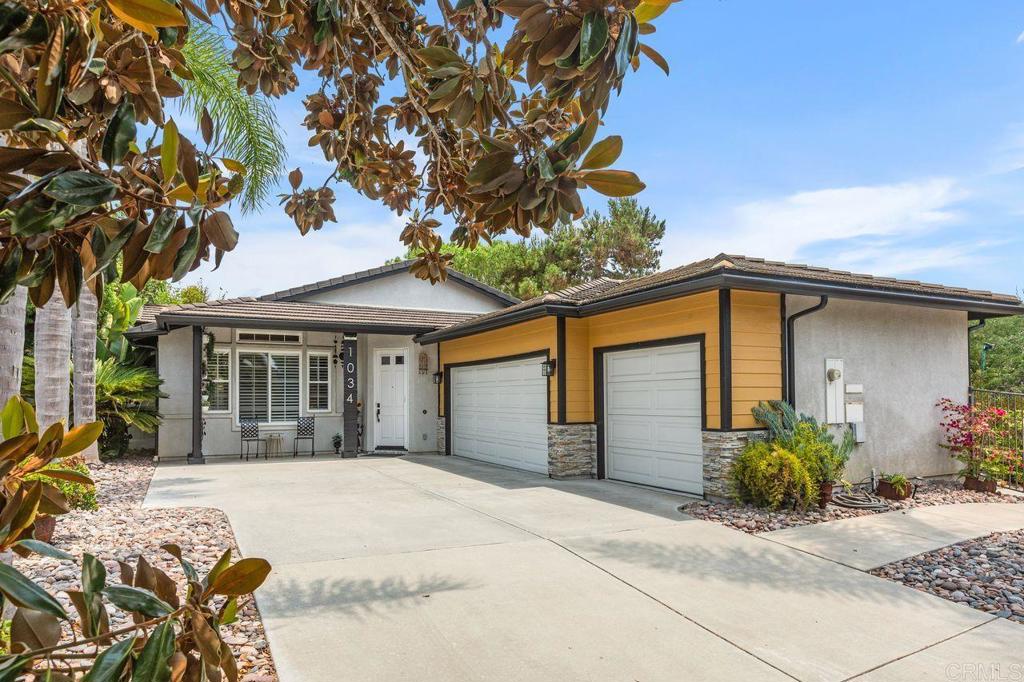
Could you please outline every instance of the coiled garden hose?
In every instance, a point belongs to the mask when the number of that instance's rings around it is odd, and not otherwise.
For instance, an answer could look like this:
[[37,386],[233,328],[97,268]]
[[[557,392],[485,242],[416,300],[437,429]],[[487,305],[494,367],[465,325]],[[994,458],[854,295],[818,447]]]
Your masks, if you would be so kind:
[[889,510],[889,505],[879,497],[867,491],[853,491],[834,494],[831,502],[838,506],[847,508],[869,510],[874,511]]

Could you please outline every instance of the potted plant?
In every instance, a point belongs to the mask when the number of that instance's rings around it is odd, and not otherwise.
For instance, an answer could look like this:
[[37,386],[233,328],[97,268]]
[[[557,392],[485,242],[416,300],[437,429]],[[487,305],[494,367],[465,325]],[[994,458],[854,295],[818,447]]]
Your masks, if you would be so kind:
[[895,501],[903,500],[909,497],[912,491],[912,487],[910,482],[904,474],[900,473],[882,473],[875,490],[876,494],[884,498]]
[[335,451],[335,454],[340,454],[340,450],[342,446],[343,442],[343,438],[341,433],[335,433],[332,437],[332,441],[331,441]]

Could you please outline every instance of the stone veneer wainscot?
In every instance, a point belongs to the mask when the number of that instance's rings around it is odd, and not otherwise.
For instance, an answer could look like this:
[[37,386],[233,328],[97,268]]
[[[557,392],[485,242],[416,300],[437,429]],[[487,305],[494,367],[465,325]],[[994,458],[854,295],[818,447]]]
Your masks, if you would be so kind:
[[765,430],[749,430],[747,431],[702,431],[703,457],[703,482],[705,496],[709,498],[730,498],[729,471],[733,462],[751,439],[762,439],[767,435]]
[[592,423],[576,423],[572,424],[548,424],[548,456],[549,476],[555,479],[596,478],[596,425]]

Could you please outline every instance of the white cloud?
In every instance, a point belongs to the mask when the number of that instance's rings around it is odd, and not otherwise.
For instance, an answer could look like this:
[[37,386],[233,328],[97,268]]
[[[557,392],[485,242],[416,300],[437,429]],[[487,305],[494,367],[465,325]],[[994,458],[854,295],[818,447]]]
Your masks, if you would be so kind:
[[947,178],[932,178],[896,184],[834,188],[798,192],[784,197],[747,202],[727,209],[700,223],[715,224],[713,228],[700,227],[671,232],[665,240],[665,265],[672,266],[724,252],[782,260],[793,260],[810,247],[832,242],[842,243],[852,239],[907,237],[916,236],[958,221],[962,217],[952,206],[968,197],[968,192],[954,180]]
[[919,271],[974,266],[989,259],[980,252],[997,244],[993,242],[961,242],[932,246],[886,241],[860,247],[845,249],[836,253],[830,266],[847,270],[885,276],[902,277]]
[[[259,295],[381,265],[388,259],[402,254],[405,250],[398,238],[404,221],[394,215],[378,222],[327,223],[321,230],[302,237],[287,218],[279,221],[280,225],[272,229],[246,230],[245,221],[252,222],[253,218],[235,219],[241,235],[237,248],[225,256],[219,269],[211,272],[211,267],[202,267],[185,280],[191,282],[201,279],[215,294],[222,288],[230,297]],[[266,215],[273,215],[275,208],[266,210]]]

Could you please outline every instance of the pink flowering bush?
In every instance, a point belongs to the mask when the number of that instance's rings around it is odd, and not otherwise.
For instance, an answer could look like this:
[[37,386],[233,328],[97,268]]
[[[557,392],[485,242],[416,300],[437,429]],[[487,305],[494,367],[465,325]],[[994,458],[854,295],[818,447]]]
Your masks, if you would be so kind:
[[1019,477],[1021,473],[1022,451],[1017,424],[1022,418],[1022,414],[993,406],[983,406],[959,403],[944,397],[937,404],[943,414],[940,424],[944,431],[946,442],[943,446],[950,450],[953,457],[964,465],[959,475],[981,479],[1003,480]]

